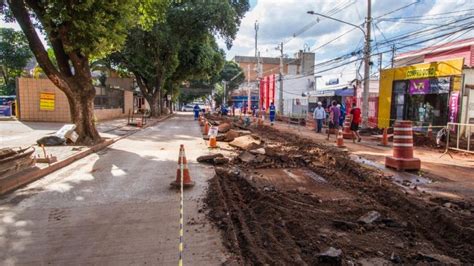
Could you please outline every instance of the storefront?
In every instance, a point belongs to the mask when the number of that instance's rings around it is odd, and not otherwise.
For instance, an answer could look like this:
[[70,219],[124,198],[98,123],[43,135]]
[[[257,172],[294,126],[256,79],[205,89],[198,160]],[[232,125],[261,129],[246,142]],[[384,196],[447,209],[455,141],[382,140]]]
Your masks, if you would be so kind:
[[381,74],[378,113],[378,128],[384,128],[392,125],[394,121],[400,119],[413,121],[415,126],[423,127],[431,124],[434,126],[442,126],[449,122],[457,122],[460,102],[459,99],[462,82],[462,70],[464,59],[456,59],[415,65],[391,69],[382,70]]

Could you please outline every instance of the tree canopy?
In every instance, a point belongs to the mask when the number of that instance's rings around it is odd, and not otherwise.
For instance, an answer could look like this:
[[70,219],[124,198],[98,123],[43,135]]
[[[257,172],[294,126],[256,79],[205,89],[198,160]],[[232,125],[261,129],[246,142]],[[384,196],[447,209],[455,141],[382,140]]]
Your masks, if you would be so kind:
[[[72,118],[79,136],[79,141],[84,143],[100,141],[100,137],[93,123],[93,101],[95,94],[90,68],[90,59],[104,56],[121,48],[125,42],[129,28],[136,27],[150,28],[156,20],[162,18],[169,1],[163,0],[96,0],[74,1],[52,0],[37,1],[33,0],[7,0],[8,6],[7,10],[2,8],[2,12],[10,13],[19,24],[25,34],[31,49],[38,63],[46,75],[59,89],[63,91],[68,99]],[[34,27],[38,27],[44,32],[51,47],[57,64],[53,63]]]
[[134,74],[141,91],[151,106],[152,115],[158,115],[161,111],[161,102],[162,96],[183,81],[197,79],[209,80],[220,72],[224,62],[224,52],[218,47],[214,35],[222,36],[229,48],[239,27],[240,21],[249,6],[247,1],[202,1],[176,1],[167,8],[165,19],[155,24],[150,31],[137,28],[130,31],[124,49],[110,56],[117,65],[125,67]]
[[15,94],[15,79],[21,75],[28,62],[33,56],[29,48],[27,40],[24,34],[20,31],[16,31],[10,28],[0,28],[0,68],[2,83],[0,83],[0,95],[10,95]]

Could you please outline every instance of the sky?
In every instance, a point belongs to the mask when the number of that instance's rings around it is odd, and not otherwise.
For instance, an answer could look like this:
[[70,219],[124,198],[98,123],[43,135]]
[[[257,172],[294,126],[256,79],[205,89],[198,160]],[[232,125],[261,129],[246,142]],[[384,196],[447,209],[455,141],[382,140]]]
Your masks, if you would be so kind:
[[[284,52],[288,57],[292,57],[300,50],[306,49],[316,53],[316,63],[335,58],[348,53],[359,50],[363,47],[363,32],[349,25],[318,16],[307,14],[309,10],[327,15],[357,25],[363,25],[367,12],[367,0],[251,0],[251,9],[243,19],[238,33],[231,49],[227,50],[222,40],[218,40],[219,46],[225,50],[227,59],[231,59],[236,55],[242,55],[253,56],[255,52],[255,35],[254,24],[257,20],[259,25],[258,36],[258,50],[261,56],[276,57],[280,53],[276,48],[280,42],[284,42]],[[372,17],[375,18],[372,28],[372,45],[403,33],[447,23],[460,17],[474,14],[474,0],[372,0]],[[397,53],[420,48],[452,40],[474,37],[473,30],[447,36],[443,38],[398,50]],[[337,70],[348,71],[347,67],[355,72],[356,63]],[[397,42],[397,46],[402,46],[419,40]],[[391,48],[380,46],[372,51],[381,52]],[[386,62],[391,59],[391,54],[384,54],[382,60]],[[410,21],[398,19],[401,17],[416,17]],[[334,40],[338,36],[350,30],[352,30],[341,38]],[[385,15],[386,13],[405,7],[398,11]],[[332,40],[334,41],[325,46],[319,47]],[[302,32],[307,24],[306,31]],[[472,19],[467,22],[474,23]],[[377,61],[379,58],[371,58]],[[458,13],[448,13],[453,11]]]
[[[281,53],[276,48],[280,42],[284,42],[284,54],[289,57],[293,57],[300,50],[306,49],[316,54],[316,64],[362,49],[363,45],[363,33],[352,26],[318,16],[307,14],[309,10],[323,14],[357,25],[363,25],[367,12],[367,0],[249,0],[251,8],[242,20],[238,33],[231,49],[227,50],[223,40],[218,39],[218,44],[226,53],[226,57],[229,61],[236,55],[244,55],[253,56],[255,52],[254,43],[255,37],[254,23],[258,20],[258,50],[261,56],[276,57]],[[384,52],[391,49],[391,44],[378,46],[374,45],[398,35],[413,31],[445,24],[457,19],[468,16],[474,16],[474,0],[372,0],[372,16],[374,20],[372,28],[372,37],[373,53]],[[402,52],[453,40],[474,37],[474,29],[469,31],[465,31],[428,42],[397,49],[396,53]],[[361,62],[358,61],[324,73],[355,73]],[[396,42],[397,47],[409,45],[421,39],[415,39]],[[384,53],[382,57],[382,66],[386,66],[391,57],[390,53]],[[372,73],[377,71],[378,57],[371,60],[375,61]],[[360,54],[353,57],[348,57],[343,63],[359,58]],[[4,25],[19,30],[19,26],[14,23]],[[325,70],[335,65],[332,64],[315,68]],[[474,18],[463,22],[474,24]],[[402,17],[410,17],[403,21]],[[444,29],[450,31],[449,27]]]

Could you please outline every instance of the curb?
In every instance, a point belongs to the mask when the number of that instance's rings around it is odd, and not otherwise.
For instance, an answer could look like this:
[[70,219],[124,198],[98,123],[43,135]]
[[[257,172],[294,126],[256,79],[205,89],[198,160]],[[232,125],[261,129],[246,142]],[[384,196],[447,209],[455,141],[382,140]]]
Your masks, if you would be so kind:
[[72,163],[87,156],[91,154],[99,151],[120,140],[130,136],[147,128],[155,125],[173,116],[174,113],[161,118],[160,118],[153,122],[146,125],[140,129],[112,139],[107,139],[102,142],[70,156],[63,160],[53,163],[47,167],[41,169],[37,167],[30,169],[24,171],[7,177],[0,180],[0,197],[19,188],[37,180]]

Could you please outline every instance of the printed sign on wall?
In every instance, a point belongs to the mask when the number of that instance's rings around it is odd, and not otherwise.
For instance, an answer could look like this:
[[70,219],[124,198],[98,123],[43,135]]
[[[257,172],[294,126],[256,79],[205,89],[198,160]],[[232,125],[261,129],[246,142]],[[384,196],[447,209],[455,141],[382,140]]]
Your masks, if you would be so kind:
[[45,111],[54,111],[55,107],[55,94],[53,93],[45,92],[41,92],[40,95],[40,110]]
[[414,80],[410,80],[410,82],[409,91],[411,95],[421,94],[425,94],[429,93],[430,85],[429,80],[427,79],[416,79]]

